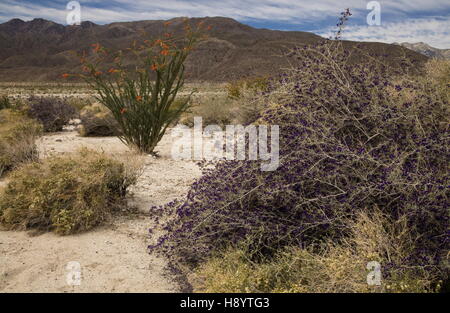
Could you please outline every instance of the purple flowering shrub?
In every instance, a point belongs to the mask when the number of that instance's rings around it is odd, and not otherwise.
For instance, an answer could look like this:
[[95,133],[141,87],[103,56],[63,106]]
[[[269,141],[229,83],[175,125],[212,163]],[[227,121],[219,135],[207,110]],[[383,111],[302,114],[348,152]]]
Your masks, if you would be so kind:
[[280,167],[272,172],[261,172],[259,161],[221,161],[212,168],[206,167],[202,177],[194,182],[184,202],[171,202],[163,208],[166,213],[176,215],[165,224],[166,233],[151,250],[163,251],[175,262],[192,265],[205,260],[228,246],[248,240],[252,257],[271,255],[286,246],[309,247],[332,241],[338,243],[349,236],[349,226],[359,214],[380,210],[393,223],[406,223],[413,246],[404,258],[384,265],[384,271],[405,266],[417,266],[429,270],[438,270],[449,247],[448,236],[449,194],[448,190],[449,102],[429,81],[409,75],[410,64],[404,59],[402,71],[389,68],[373,56],[367,55],[366,62],[349,63],[350,52],[344,49],[340,41],[328,40],[317,45],[293,49],[290,55],[294,66],[277,80],[272,79],[267,93],[261,97],[264,109],[257,123],[280,126]]
[[28,114],[32,117],[38,120],[43,124],[45,132],[52,132],[61,131],[64,125],[66,125],[71,119],[75,117],[77,112],[75,108],[63,99],[56,98],[52,97],[39,97],[31,96],[28,100],[29,105]]

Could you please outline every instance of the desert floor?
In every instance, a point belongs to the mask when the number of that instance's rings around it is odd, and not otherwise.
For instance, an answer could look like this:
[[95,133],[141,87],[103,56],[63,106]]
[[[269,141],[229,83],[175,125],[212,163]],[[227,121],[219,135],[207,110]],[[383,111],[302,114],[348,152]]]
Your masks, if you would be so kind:
[[[161,231],[157,229],[148,210],[150,206],[164,204],[176,198],[183,197],[187,191],[189,186],[201,173],[197,165],[192,161],[173,160],[170,155],[172,139],[169,131],[158,146],[159,158],[145,156],[144,170],[137,184],[131,188],[128,200],[130,205],[138,208],[138,213],[121,215],[105,225],[85,233],[68,236],[60,236],[50,233],[32,236],[29,232],[19,231],[0,231],[0,292],[176,292],[181,287],[164,271],[165,259],[147,253],[147,247]],[[92,138],[79,137],[74,130],[44,136],[38,141],[41,157],[61,153],[69,153],[77,150],[83,146],[108,153],[117,154],[126,153],[129,149],[114,137]],[[78,262],[81,267],[81,285],[69,285],[66,278],[72,276],[67,268],[68,262]],[[149,235],[148,228],[155,228],[153,235]],[[4,179],[0,184],[7,184]]]

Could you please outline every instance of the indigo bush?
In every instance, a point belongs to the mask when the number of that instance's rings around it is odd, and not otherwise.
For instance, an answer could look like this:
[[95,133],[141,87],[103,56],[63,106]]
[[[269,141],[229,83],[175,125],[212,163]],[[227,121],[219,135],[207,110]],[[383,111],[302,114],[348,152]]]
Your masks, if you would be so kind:
[[164,252],[176,262],[195,264],[211,256],[214,251],[254,237],[251,245],[255,256],[261,254],[268,255],[285,246],[313,246],[325,241],[338,242],[349,235],[349,223],[360,213],[378,209],[395,223],[401,220],[407,223],[410,235],[416,239],[410,253],[401,261],[385,264],[384,271],[404,266],[420,266],[427,270],[438,269],[449,247],[448,237],[449,133],[449,102],[430,82],[409,75],[409,60],[397,60],[404,63],[403,70],[392,70],[369,55],[364,63],[348,64],[349,52],[344,49],[340,41],[328,40],[313,46],[294,48],[290,54],[293,67],[277,79],[272,79],[268,91],[261,100],[265,105],[258,124],[280,125],[280,167],[274,172],[260,172],[259,161],[221,161],[214,167],[204,167],[204,175],[193,184],[185,201],[168,203],[163,210],[177,217],[165,224],[166,233],[149,249]]

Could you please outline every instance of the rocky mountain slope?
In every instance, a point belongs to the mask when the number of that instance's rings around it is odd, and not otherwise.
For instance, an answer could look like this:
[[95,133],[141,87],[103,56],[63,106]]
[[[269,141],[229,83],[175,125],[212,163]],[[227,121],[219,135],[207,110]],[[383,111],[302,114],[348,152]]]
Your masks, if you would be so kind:
[[435,48],[427,44],[422,42],[414,43],[409,43],[406,42],[402,43],[394,43],[396,44],[417,52],[427,56],[442,59],[450,59],[450,49],[441,49]]
[[[60,79],[62,73],[79,71],[79,59],[75,53],[91,49],[91,45],[97,42],[109,48],[118,49],[125,49],[145,32],[147,37],[152,38],[161,35],[164,30],[164,21],[159,20],[115,23],[104,25],[98,25],[91,22],[84,22],[79,26],[66,26],[42,19],[36,19],[26,22],[19,19],[14,19],[0,25],[0,81],[54,81]],[[288,64],[283,54],[289,48],[299,45],[310,44],[324,39],[315,34],[297,31],[279,31],[253,28],[229,18],[218,17],[189,19],[190,24],[202,21],[212,27],[208,39],[201,44],[187,60],[187,78],[194,80],[217,81],[226,81],[248,76],[272,75]],[[380,55],[389,62],[396,63],[395,57],[404,54],[420,63],[426,60],[425,56],[399,46],[380,43],[362,43],[362,48]],[[183,31],[183,18],[174,18],[167,30],[174,33]],[[356,44],[348,42],[347,47],[352,47]]]

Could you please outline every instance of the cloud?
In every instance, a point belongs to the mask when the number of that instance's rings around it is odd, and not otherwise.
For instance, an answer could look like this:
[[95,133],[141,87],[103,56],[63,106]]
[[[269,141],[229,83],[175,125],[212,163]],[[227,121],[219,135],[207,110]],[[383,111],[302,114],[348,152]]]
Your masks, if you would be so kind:
[[[329,15],[334,16],[342,9],[343,3],[336,5],[335,0],[323,0],[319,3],[304,2],[289,0],[221,0],[217,1],[203,0],[155,0],[151,1],[145,0],[112,0],[107,7],[99,1],[80,1],[83,20],[92,20],[98,23],[106,23],[118,21],[146,19],[162,19],[183,16],[195,17],[208,16],[225,16],[244,21],[253,19],[264,20],[288,21],[292,23],[301,23],[319,18],[324,18]],[[37,3],[37,1],[24,1],[4,0],[0,5],[0,11],[4,17],[21,17],[28,20],[37,17],[47,18],[61,23],[65,22],[66,11],[65,6],[68,1],[48,1]],[[361,0],[344,0],[345,5],[356,5]]]
[[[397,42],[425,42],[436,48],[450,48],[450,19],[424,18],[422,19],[410,19],[398,22],[391,22],[383,23],[379,26],[370,26],[366,25],[358,26],[350,26],[345,28],[342,39],[360,41],[373,41],[390,43]],[[325,32],[318,32],[321,36],[328,37],[334,33],[329,29]]]

